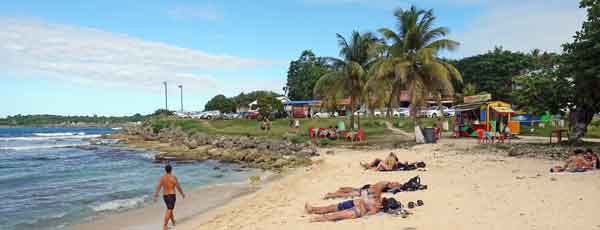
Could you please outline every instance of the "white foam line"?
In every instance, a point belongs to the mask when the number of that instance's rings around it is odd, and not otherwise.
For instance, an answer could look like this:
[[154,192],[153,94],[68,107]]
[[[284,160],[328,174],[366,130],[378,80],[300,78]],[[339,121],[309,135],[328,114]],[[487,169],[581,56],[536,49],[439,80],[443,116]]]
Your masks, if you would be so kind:
[[96,134],[92,135],[84,135],[64,136],[49,136],[45,137],[41,136],[29,137],[12,137],[0,138],[0,141],[13,141],[17,140],[26,141],[40,141],[45,140],[66,139],[76,139],[93,138],[97,138],[101,136],[102,135]]
[[25,146],[5,147],[0,147],[0,150],[11,150],[20,151],[27,150],[40,149],[59,148],[74,147],[81,146],[84,144],[67,144],[63,145],[43,145]]

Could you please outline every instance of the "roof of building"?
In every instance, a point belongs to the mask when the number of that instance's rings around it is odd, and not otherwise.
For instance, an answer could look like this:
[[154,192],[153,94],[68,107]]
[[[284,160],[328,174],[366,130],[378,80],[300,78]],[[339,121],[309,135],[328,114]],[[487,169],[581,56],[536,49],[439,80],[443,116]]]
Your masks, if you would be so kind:
[[300,100],[294,101],[290,100],[283,104],[286,105],[310,105],[319,104],[322,102],[319,100]]

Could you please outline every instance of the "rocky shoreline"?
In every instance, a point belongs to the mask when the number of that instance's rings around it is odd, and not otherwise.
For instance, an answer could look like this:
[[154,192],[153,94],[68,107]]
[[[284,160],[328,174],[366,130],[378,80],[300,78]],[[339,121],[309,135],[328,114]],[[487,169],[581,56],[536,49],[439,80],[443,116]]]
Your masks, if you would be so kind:
[[310,143],[295,143],[285,138],[281,140],[275,140],[242,136],[214,136],[202,133],[189,134],[178,127],[165,128],[156,133],[150,126],[133,126],[116,133],[105,136],[105,138],[118,139],[120,145],[128,147],[141,148],[158,151],[160,152],[155,157],[155,162],[176,161],[190,161],[217,160],[229,163],[237,163],[249,167],[277,171],[287,168],[292,168],[310,165],[312,162],[311,157],[318,156],[318,148]]

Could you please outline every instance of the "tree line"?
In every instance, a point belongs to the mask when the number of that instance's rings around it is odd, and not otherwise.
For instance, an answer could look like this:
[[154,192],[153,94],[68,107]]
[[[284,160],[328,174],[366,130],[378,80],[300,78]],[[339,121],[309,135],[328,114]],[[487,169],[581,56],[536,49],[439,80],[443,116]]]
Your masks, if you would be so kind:
[[351,98],[351,110],[354,112],[357,105],[366,105],[371,108],[389,107],[398,102],[399,90],[408,90],[411,95],[411,106],[421,106],[426,96],[454,96],[456,102],[462,102],[462,97],[482,93],[491,93],[494,99],[510,102],[519,109],[534,114],[539,114],[548,111],[554,114],[565,114],[570,111],[569,117],[572,130],[570,140],[577,143],[583,136],[594,115],[600,112],[600,31],[600,0],[580,0],[580,7],[586,9],[587,17],[580,31],[575,34],[574,41],[562,45],[563,52],[559,54],[535,49],[528,53],[505,50],[501,47],[496,47],[486,53],[456,60],[448,60],[438,56],[439,51],[444,50],[452,51],[461,44],[445,38],[449,31],[446,27],[433,27],[435,17],[432,10],[422,10],[413,6],[407,10],[399,9],[395,11],[397,30],[385,28],[377,30],[379,36],[369,32],[365,33],[353,32],[348,40],[337,33],[340,58],[319,57],[309,50],[303,51],[298,60],[292,61],[289,68],[286,87],[292,100],[311,98],[318,98],[333,104],[341,98]]
[[233,112],[238,112],[237,108],[241,107],[246,106],[256,100],[258,100],[261,98],[265,98],[261,101],[269,100],[273,100],[271,99],[282,95],[269,91],[259,90],[246,93],[243,92],[233,97],[227,97],[221,94],[217,95],[212,98],[206,103],[204,107],[204,111],[217,110],[224,113]]
[[49,115],[21,115],[9,116],[0,119],[0,126],[36,126],[55,125],[75,123],[102,124],[120,124],[130,122],[138,122],[143,121],[149,116],[145,116],[138,113],[132,116],[71,116]]

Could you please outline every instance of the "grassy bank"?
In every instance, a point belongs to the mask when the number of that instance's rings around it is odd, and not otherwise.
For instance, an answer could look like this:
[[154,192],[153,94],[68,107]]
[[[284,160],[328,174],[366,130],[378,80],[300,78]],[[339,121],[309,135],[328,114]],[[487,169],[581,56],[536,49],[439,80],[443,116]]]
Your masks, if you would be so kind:
[[[533,126],[521,126],[521,135],[534,136],[538,136],[549,137],[552,131],[552,130],[560,128],[549,124],[541,127],[537,124]],[[600,138],[600,119],[595,119],[589,126],[586,134],[583,138]],[[568,129],[568,124],[565,124],[565,129]],[[563,137],[566,137],[566,134],[563,134]]]
[[[154,118],[149,121],[155,132],[167,127],[176,126],[180,127],[185,131],[189,133],[199,132],[208,134],[217,135],[249,136],[279,139],[285,136],[289,136],[296,142],[309,140],[308,133],[309,128],[320,128],[335,127],[340,122],[344,122],[349,128],[349,119],[344,117],[338,118],[300,119],[300,129],[290,128],[290,119],[281,119],[272,121],[272,127],[270,133],[260,129],[260,122],[253,120],[238,119],[230,120],[209,120],[185,119],[170,117],[163,117],[159,118]],[[364,131],[368,141],[375,141],[383,138],[391,134],[390,130],[386,128],[385,119],[371,118],[361,118],[361,127]],[[339,143],[344,141],[324,141],[322,142]]]

